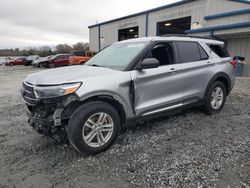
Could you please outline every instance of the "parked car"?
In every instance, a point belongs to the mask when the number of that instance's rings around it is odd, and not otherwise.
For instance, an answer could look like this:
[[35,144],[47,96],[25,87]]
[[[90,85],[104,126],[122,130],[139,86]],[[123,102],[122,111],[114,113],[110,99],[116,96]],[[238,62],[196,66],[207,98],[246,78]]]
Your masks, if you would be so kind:
[[69,56],[71,55],[67,54],[59,54],[55,55],[52,57],[47,61],[41,63],[41,66],[49,68],[53,68],[62,66],[66,66],[69,65]]
[[8,57],[1,57],[0,55],[0,65],[3,66],[1,65],[6,65],[6,63],[10,60],[12,60]]
[[85,51],[75,50],[71,52],[69,59],[69,64],[72,65],[77,65],[81,64],[81,65],[88,61],[88,60],[96,54],[96,52],[92,51]]
[[15,65],[24,65],[25,63],[26,57],[19,57],[17,58],[8,60],[5,64],[6,65],[12,66]]
[[43,57],[42,57],[33,61],[32,64],[33,66],[37,67],[41,67],[42,63],[46,63],[53,57],[55,56],[53,55],[49,55],[51,56]]
[[207,114],[213,114],[221,111],[228,96],[234,85],[235,65],[227,52],[224,42],[216,40],[202,38],[169,36],[171,37],[152,37],[127,40],[113,44],[101,51],[82,66],[71,66],[29,75],[23,82],[22,93],[30,123],[39,132],[45,134],[54,133],[58,130],[65,129],[72,146],[81,153],[96,154],[109,148],[115,140],[123,126],[134,124],[138,120],[151,118],[166,114],[173,111],[178,111],[191,106],[201,106]]
[[32,55],[28,56],[25,60],[25,66],[31,65],[33,61],[39,58],[39,56],[37,55]]

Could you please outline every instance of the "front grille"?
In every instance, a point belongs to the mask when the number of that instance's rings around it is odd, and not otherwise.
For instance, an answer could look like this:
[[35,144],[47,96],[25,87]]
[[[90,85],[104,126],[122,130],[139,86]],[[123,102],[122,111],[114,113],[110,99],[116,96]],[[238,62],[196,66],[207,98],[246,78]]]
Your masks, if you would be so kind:
[[22,90],[22,96],[25,102],[29,105],[35,106],[36,105],[38,100],[36,99],[33,88],[33,85],[26,82],[23,82],[22,87],[23,87]]

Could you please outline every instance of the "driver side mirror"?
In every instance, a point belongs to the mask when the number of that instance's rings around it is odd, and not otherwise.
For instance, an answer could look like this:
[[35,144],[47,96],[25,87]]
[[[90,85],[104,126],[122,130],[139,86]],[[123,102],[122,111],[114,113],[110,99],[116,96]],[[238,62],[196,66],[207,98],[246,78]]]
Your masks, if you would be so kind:
[[145,59],[140,63],[138,68],[136,69],[139,70],[146,69],[155,68],[159,67],[159,63],[160,64],[158,60],[155,58],[147,58]]

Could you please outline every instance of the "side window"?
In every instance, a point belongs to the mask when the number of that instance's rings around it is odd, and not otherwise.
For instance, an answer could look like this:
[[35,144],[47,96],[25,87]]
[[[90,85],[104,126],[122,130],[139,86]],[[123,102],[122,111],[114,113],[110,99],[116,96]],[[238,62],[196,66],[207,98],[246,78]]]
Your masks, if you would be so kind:
[[198,44],[195,42],[176,42],[177,47],[179,56],[182,63],[194,62],[195,61],[200,61],[201,59],[199,48]]
[[155,46],[153,48],[149,53],[150,54],[147,54],[146,58],[155,58],[160,62],[160,66],[168,65],[173,64],[174,64],[174,54],[173,47],[172,43],[160,43],[162,44],[158,44]]
[[206,52],[201,46],[201,45],[198,44],[200,54],[201,58],[201,60],[205,60],[209,58]]
[[85,56],[85,54],[86,56],[85,51],[76,51],[74,52],[75,56]]
[[218,56],[222,58],[227,57],[229,57],[230,56],[228,52],[227,51],[226,47],[223,45],[217,44],[219,45],[213,44],[208,44],[208,45],[212,51],[218,55]]

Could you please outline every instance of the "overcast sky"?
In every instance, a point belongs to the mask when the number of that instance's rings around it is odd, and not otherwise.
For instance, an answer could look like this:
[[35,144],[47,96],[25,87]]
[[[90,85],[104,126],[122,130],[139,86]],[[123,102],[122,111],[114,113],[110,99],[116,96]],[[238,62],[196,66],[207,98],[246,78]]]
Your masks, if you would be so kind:
[[21,48],[33,46],[53,45],[61,43],[65,43],[72,44],[81,41],[88,42],[88,26],[96,23],[97,22],[101,22],[135,13],[141,11],[172,3],[179,0],[126,0],[122,1],[116,0],[88,0],[90,1],[82,0],[0,0],[0,48],[21,47]]

